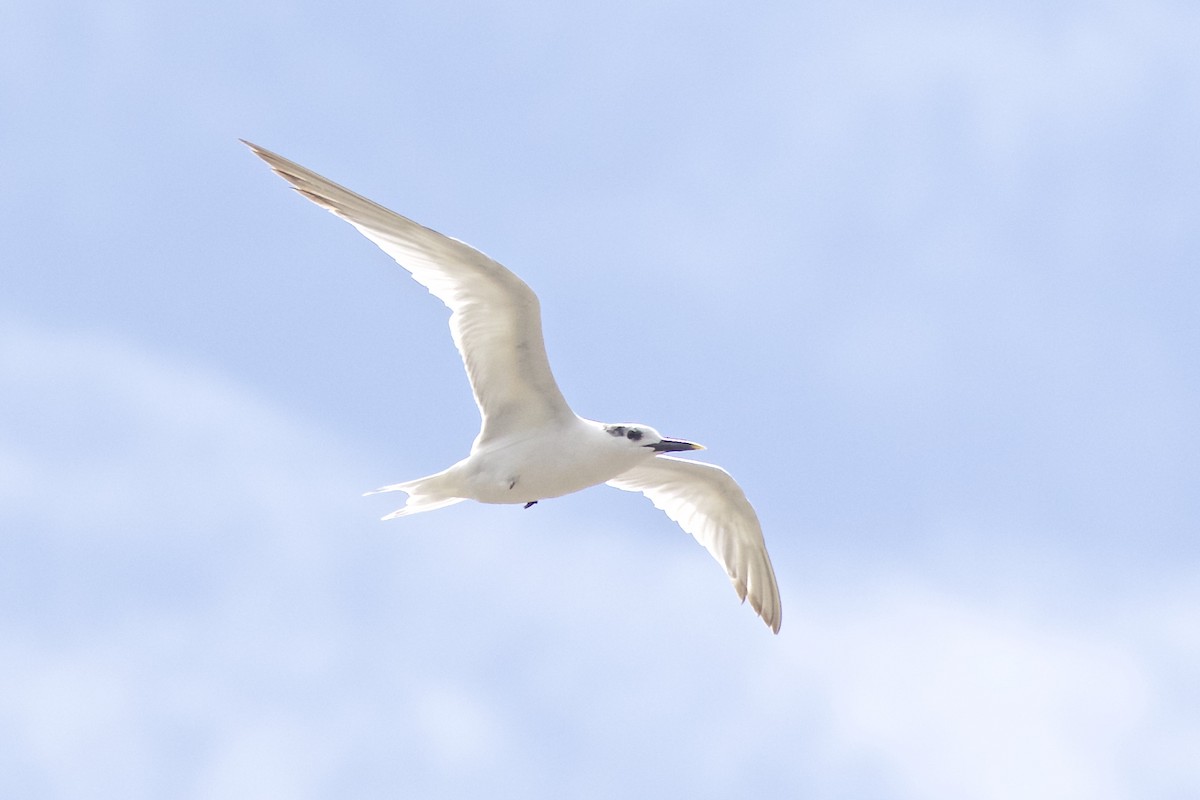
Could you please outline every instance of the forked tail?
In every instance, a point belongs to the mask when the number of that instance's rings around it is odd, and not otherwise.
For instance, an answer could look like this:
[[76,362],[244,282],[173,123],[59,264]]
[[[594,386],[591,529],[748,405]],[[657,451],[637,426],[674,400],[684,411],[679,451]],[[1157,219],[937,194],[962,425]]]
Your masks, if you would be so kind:
[[405,506],[383,517],[385,521],[395,518],[438,509],[461,502],[467,498],[447,494],[447,475],[451,470],[446,470],[437,474],[401,483],[385,486],[365,493],[364,496],[393,491],[401,491],[409,494]]

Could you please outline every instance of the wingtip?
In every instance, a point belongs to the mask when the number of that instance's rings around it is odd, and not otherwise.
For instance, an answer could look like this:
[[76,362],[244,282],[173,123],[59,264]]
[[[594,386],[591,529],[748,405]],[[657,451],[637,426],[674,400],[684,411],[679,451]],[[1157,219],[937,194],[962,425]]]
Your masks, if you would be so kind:
[[733,585],[743,605],[748,601],[754,611],[771,630],[774,634],[778,635],[781,627],[782,612],[777,599],[771,608],[763,604],[763,599],[752,592],[748,591],[744,584],[736,579],[732,579]]
[[274,171],[279,172],[279,165],[292,163],[280,155],[268,149],[248,140],[240,137],[238,141],[245,145],[255,155],[269,164]]
[[768,610],[764,609],[757,612],[774,634],[778,635],[781,629],[782,615],[782,609],[777,603],[774,608]]
[[745,605],[748,600],[752,609],[771,630],[774,634],[778,635],[781,627],[781,608],[776,604],[774,608],[769,609],[763,605],[762,600],[753,593],[749,591],[743,582],[734,577],[730,576],[733,587],[739,598],[740,604]]

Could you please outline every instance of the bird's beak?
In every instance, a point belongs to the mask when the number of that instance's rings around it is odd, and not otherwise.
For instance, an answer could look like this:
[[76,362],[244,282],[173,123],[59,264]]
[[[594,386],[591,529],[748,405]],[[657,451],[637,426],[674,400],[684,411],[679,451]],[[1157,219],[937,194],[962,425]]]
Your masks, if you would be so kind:
[[668,439],[664,439],[656,443],[645,445],[657,453],[698,450],[704,450],[704,446],[696,443],[682,440]]

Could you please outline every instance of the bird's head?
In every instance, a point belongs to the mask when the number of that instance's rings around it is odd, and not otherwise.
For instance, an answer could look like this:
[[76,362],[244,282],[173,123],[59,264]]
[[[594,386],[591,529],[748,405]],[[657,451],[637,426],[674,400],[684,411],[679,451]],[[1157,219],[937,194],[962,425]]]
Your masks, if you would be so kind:
[[656,430],[649,426],[638,424],[613,424],[604,426],[604,431],[615,439],[622,440],[625,446],[632,448],[644,448],[653,453],[673,452],[705,449],[702,445],[689,441],[665,438]]

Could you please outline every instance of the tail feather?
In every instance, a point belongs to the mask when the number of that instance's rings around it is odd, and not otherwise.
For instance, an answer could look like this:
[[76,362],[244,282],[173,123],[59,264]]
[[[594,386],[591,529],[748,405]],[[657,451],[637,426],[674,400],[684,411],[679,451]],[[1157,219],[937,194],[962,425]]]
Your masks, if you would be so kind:
[[409,491],[406,487],[410,487],[415,483],[419,483],[419,481],[411,481],[413,482],[399,483],[385,486],[362,493],[364,497],[386,492],[399,491]]
[[365,493],[364,496],[387,492],[400,491],[407,493],[408,497],[405,506],[383,517],[382,521],[441,508],[461,502],[467,498],[448,494],[445,485],[449,469],[440,473],[410,481],[385,486]]
[[384,516],[380,520],[385,521],[400,517],[438,509],[461,502],[465,499],[457,497],[438,499],[419,499],[410,497],[405,506]]

